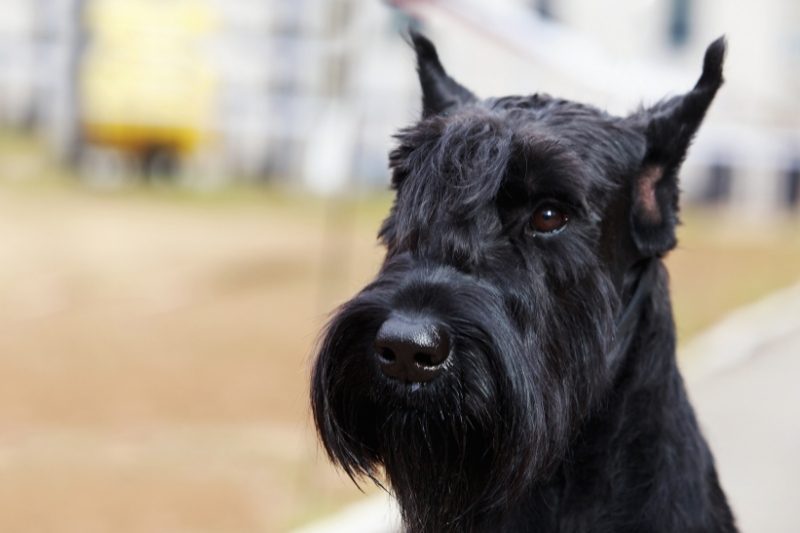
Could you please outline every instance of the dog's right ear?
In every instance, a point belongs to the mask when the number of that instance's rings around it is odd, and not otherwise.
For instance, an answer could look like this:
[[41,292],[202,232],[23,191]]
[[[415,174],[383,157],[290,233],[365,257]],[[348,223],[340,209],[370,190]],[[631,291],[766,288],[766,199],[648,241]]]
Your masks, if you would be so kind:
[[423,118],[437,115],[469,102],[476,101],[476,97],[467,89],[448,76],[439,60],[436,48],[430,40],[413,30],[409,30],[409,36],[417,57],[417,68],[422,91]]

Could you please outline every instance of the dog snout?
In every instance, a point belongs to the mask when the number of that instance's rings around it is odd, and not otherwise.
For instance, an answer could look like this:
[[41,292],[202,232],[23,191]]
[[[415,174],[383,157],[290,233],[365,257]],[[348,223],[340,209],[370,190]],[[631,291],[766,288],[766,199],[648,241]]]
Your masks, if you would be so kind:
[[407,383],[421,383],[431,380],[443,370],[450,354],[451,344],[449,335],[445,327],[433,318],[425,316],[409,316],[393,314],[380,326],[374,344],[376,357],[381,370],[387,377]]

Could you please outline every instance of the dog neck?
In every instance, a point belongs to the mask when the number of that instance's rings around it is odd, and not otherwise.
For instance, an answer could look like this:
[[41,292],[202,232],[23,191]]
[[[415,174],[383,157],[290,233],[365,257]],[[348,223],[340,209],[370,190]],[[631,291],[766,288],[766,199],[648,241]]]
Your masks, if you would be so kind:
[[[532,489],[518,516],[510,518],[503,531],[650,531],[654,532],[693,531],[735,531],[732,517],[719,484],[712,457],[700,432],[676,363],[673,323],[666,270],[658,259],[644,265],[618,322],[618,335],[614,346],[616,378],[607,398],[585,422],[558,471],[550,480]],[[611,481],[601,473],[610,471],[617,473]]]

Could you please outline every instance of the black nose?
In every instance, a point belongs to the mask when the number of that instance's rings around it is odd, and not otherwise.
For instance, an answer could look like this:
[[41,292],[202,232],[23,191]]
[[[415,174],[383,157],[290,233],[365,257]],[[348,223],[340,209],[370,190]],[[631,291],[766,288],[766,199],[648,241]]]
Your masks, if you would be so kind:
[[435,377],[444,366],[450,351],[450,339],[444,328],[434,320],[421,316],[410,317],[399,315],[391,315],[381,326],[376,336],[375,345],[376,356],[382,371],[386,376],[408,383],[418,383],[428,381]]

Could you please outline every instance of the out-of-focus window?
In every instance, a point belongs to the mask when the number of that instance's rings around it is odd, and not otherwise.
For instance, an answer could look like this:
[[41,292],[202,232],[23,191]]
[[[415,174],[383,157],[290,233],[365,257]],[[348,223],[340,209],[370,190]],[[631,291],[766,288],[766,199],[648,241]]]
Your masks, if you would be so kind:
[[691,0],[671,0],[668,22],[668,36],[670,44],[675,48],[679,48],[685,45],[689,40],[691,29]]
[[798,210],[800,207],[800,159],[796,159],[789,168],[785,175],[783,191],[784,195],[783,201],[790,210]]
[[539,14],[543,19],[554,19],[553,0],[532,0],[532,6],[535,12]]
[[702,194],[701,200],[705,203],[710,204],[720,204],[729,200],[731,192],[733,177],[733,168],[728,164],[721,161],[710,166],[705,189]]

